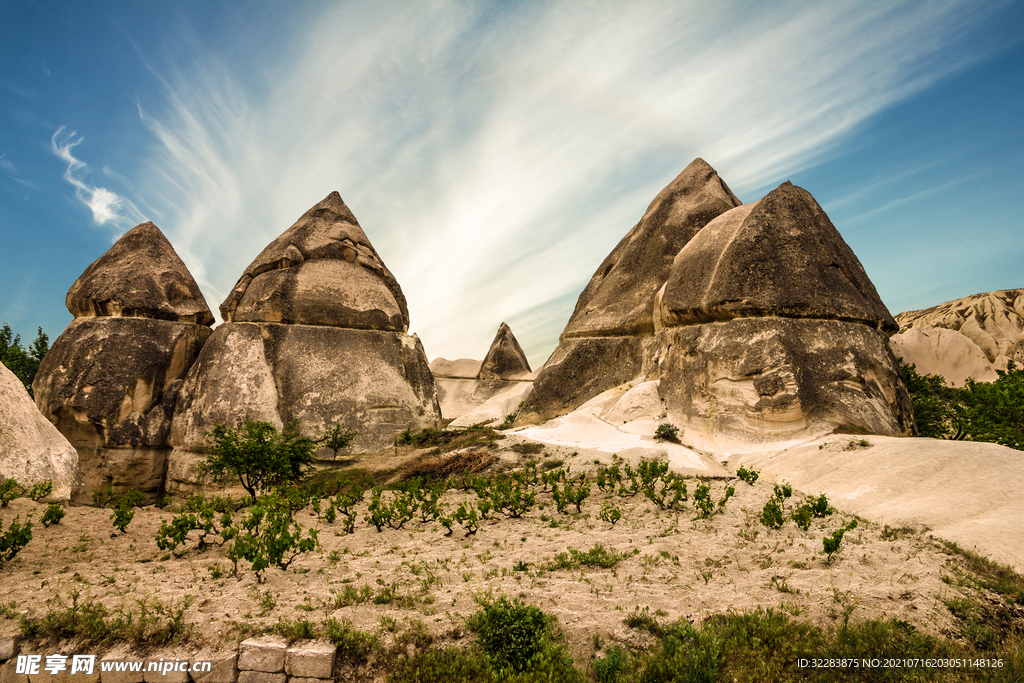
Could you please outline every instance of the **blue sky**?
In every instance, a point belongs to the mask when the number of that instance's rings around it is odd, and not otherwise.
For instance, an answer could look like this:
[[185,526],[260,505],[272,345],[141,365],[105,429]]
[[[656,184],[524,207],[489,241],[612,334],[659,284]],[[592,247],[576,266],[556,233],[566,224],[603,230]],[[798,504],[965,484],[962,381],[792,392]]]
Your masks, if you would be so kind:
[[332,190],[339,190],[408,297],[412,326],[431,357],[482,357],[499,323],[508,321],[536,368],[545,361],[592,272],[664,186],[698,155],[710,163],[744,202],[755,201],[787,179],[811,191],[858,256],[893,314],[979,292],[1024,286],[1024,3],[1018,2],[308,2],[0,2],[0,317],[28,339],[40,324],[53,340],[72,319],[62,304],[69,285],[123,232],[147,218],[161,227],[195,276],[213,311],[259,250]]

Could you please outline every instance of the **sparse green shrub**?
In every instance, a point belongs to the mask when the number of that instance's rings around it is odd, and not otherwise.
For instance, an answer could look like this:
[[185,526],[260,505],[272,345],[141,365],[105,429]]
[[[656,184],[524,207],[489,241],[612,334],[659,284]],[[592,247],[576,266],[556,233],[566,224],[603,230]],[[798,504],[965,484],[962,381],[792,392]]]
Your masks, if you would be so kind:
[[324,623],[324,631],[329,641],[337,647],[336,655],[341,661],[351,664],[364,663],[377,644],[377,637],[372,634],[362,632],[357,629],[347,620],[340,621],[334,618],[328,618]]
[[414,517],[416,509],[412,494],[402,491],[387,491],[382,487],[373,487],[365,520],[375,526],[378,532],[382,531],[385,525],[395,529],[401,529],[405,523]]
[[809,528],[813,517],[813,512],[811,506],[808,504],[803,504],[793,511],[791,517],[796,525],[802,530],[806,532]]
[[21,340],[20,335],[14,335],[9,325],[5,322],[0,329],[0,362],[8,368],[24,385],[29,395],[34,397],[32,386],[33,381],[41,361],[48,351],[48,336],[43,332],[41,327],[37,328],[38,334],[36,338],[29,346],[27,350],[21,346]]
[[3,531],[3,523],[0,519],[0,568],[15,557],[32,539],[32,522],[27,520],[24,524],[20,524],[20,516],[17,516],[10,524],[7,530]]
[[207,438],[210,455],[204,465],[204,470],[215,476],[222,476],[226,473],[234,474],[255,504],[257,495],[279,485],[299,481],[315,460],[314,453],[318,442],[300,435],[295,420],[280,434],[272,424],[247,418],[239,430],[221,425],[214,426]]
[[498,511],[511,518],[519,518],[534,505],[536,497],[536,491],[531,491],[521,478],[500,474],[488,482],[487,486],[482,489],[485,496],[489,497],[491,508]]
[[827,536],[823,538],[823,551],[827,556],[826,563],[831,563],[833,555],[840,550],[843,537],[845,533],[857,527],[859,522],[855,519],[843,527],[833,532],[831,536]]
[[359,433],[344,426],[340,425],[336,425],[323,436],[317,443],[317,444],[333,451],[333,459],[337,461],[337,455],[339,451],[348,447]]
[[620,509],[610,501],[606,501],[602,503],[599,515],[599,519],[609,523],[614,526],[622,517],[622,514]]
[[53,524],[57,524],[62,520],[66,513],[62,505],[58,503],[50,503],[47,508],[42,517],[41,520],[45,527]]
[[310,529],[303,535],[304,530],[293,518],[293,510],[288,500],[277,492],[271,492],[263,495],[237,522],[237,531],[233,537],[234,541],[228,550],[228,557],[233,561],[236,574],[238,561],[243,559],[251,563],[251,568],[256,574],[258,582],[263,582],[263,572],[272,565],[286,570],[298,555],[314,550],[317,546],[318,529]]
[[628,671],[629,665],[629,656],[628,651],[621,647],[614,646],[607,649],[603,657],[594,659],[594,667],[598,683],[617,683],[621,680],[621,676]]
[[752,468],[747,468],[741,464],[736,473],[738,478],[749,485],[753,486],[759,477],[760,471]]
[[638,669],[637,683],[661,683],[671,681],[685,681],[689,683],[716,683],[719,679],[719,669],[722,657],[722,651],[717,633],[712,629],[697,629],[689,622],[682,619],[674,624],[665,628],[660,645],[641,659]]
[[760,523],[767,527],[777,529],[783,526],[785,519],[782,507],[779,501],[774,496],[765,503],[760,516]]
[[127,491],[117,498],[115,507],[110,518],[114,527],[123,534],[134,517],[134,508],[141,507],[143,500],[142,492],[133,488]]
[[38,502],[50,495],[53,489],[53,485],[51,481],[45,481],[36,484],[30,489],[26,496],[34,501]]
[[7,507],[10,502],[20,496],[24,493],[24,488],[15,479],[10,478],[0,481],[0,507]]
[[635,549],[631,552],[619,552],[605,548],[602,544],[596,544],[589,551],[581,551],[571,547],[566,552],[560,553],[551,561],[545,564],[543,568],[549,570],[559,569],[572,571],[585,566],[600,568],[613,568],[623,560],[638,554],[639,550]]
[[169,522],[163,521],[155,538],[157,547],[162,550],[173,552],[180,557],[188,548],[178,551],[178,547],[187,545],[190,532],[199,531],[194,549],[203,550],[212,544],[222,545],[233,537],[237,531],[232,525],[233,502],[228,498],[212,498],[208,499],[200,494],[188,498],[180,513]]
[[675,443],[679,443],[679,428],[669,423],[662,423],[657,426],[654,437],[658,440],[669,441]]
[[694,495],[694,503],[698,511],[697,518],[706,519],[723,511],[727,501],[735,494],[735,489],[732,485],[727,486],[724,492],[723,497],[716,502],[712,499],[710,491],[710,485],[701,482],[696,488]]
[[[363,500],[365,494],[366,488],[360,484],[355,484],[345,490],[339,491],[335,497],[330,501],[331,505],[331,510],[342,514],[344,518],[343,527],[344,532],[348,534],[354,533],[356,516],[355,506]],[[333,524],[333,519],[328,521]]]
[[585,476],[581,474],[579,477],[572,479],[567,479],[560,491],[556,484],[552,482],[552,495],[558,512],[564,513],[566,507],[570,504],[575,505],[577,513],[581,512],[581,507],[586,498],[589,497],[591,491],[590,484],[586,481]]

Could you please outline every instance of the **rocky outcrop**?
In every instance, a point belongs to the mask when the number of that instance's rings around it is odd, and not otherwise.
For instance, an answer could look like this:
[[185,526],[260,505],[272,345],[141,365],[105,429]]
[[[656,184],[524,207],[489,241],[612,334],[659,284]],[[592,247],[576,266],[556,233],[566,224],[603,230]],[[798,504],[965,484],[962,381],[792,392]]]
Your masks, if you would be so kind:
[[72,286],[65,302],[75,318],[43,359],[33,384],[37,407],[77,449],[82,483],[74,501],[88,503],[94,490],[109,486],[118,491],[135,486],[153,497],[162,488],[168,450],[167,442],[174,403],[184,378],[210,333],[211,314],[192,276],[159,229],[151,223],[140,224],[124,235],[109,251],[94,262]]
[[[616,422],[633,420],[670,421],[682,428],[686,444],[717,451],[755,447],[764,443],[803,439],[843,428],[890,435],[908,434],[912,429],[910,401],[886,341],[898,329],[853,252],[809,193],[786,182],[760,201],[742,206],[702,161],[691,163],[688,183],[701,189],[683,196],[674,215],[691,215],[686,238],[660,270],[637,270],[637,287],[630,289],[626,269],[605,310],[593,303],[620,259],[609,258],[584,292],[555,352],[541,370],[519,421],[544,420],[590,402],[603,400],[599,418]],[[652,230],[629,243],[633,252],[664,254],[665,241],[660,232]],[[621,388],[625,385],[644,388],[644,400],[639,402]],[[607,321],[588,327],[580,320]],[[655,244],[648,247],[636,241],[642,238]],[[635,228],[624,243],[639,233]]]
[[662,328],[648,358],[648,367],[656,367],[666,408],[689,433],[692,442],[706,447],[785,440],[826,433],[837,427],[850,427],[876,434],[901,435],[912,431],[911,405],[886,339],[897,327],[857,259],[810,193],[787,182],[758,202],[733,209],[710,223],[678,253],[667,281],[656,297],[657,325]]
[[78,483],[78,454],[64,436],[48,421],[39,412],[21,381],[6,367],[0,363],[0,479],[14,479],[23,485],[30,486],[47,481],[53,482],[52,500],[68,501]]
[[905,362],[915,364],[921,374],[938,374],[955,386],[962,386],[967,379],[979,381],[994,381],[997,377],[996,371],[1006,369],[1008,361],[1015,361],[1019,366],[1024,358],[1024,289],[1011,289],[973,295],[921,310],[902,313],[895,318],[900,327],[899,332],[889,340],[894,354]]
[[503,423],[507,415],[515,414],[532,389],[534,376],[524,353],[509,326],[502,322],[483,361],[464,359],[449,361],[443,358],[434,359],[429,366],[435,379],[442,416],[452,421],[449,426],[462,427],[484,422]]
[[519,424],[542,421],[569,411],[602,392],[634,377],[640,369],[644,349],[654,333],[654,296],[665,283],[677,253],[710,221],[741,203],[715,171],[701,159],[696,159],[655,198],[641,219],[620,242],[600,266],[580,296],[574,311],[561,336],[559,346],[538,374],[534,389],[520,413]]
[[531,370],[526,356],[508,325],[503,322],[499,327],[498,331],[481,365],[478,375],[478,379],[499,379],[506,380],[523,378],[530,374]]
[[400,431],[434,426],[440,418],[433,379],[418,337],[408,335],[408,310],[399,285],[381,261],[357,221],[336,191],[311,209],[263,251],[245,271],[220,309],[226,323],[216,329],[186,380],[175,411],[170,440],[174,448],[169,467],[169,488],[185,491],[197,484],[194,464],[205,458],[206,436],[216,424],[235,424],[246,417],[269,422],[280,429],[294,420],[303,435],[318,439],[337,424],[359,432],[350,450],[370,453],[390,444]]

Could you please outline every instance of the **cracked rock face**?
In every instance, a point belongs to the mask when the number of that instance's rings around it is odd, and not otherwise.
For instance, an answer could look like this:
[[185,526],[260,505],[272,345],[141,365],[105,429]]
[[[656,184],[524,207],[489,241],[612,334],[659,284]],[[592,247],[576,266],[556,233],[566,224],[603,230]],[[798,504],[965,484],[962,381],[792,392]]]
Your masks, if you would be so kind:
[[531,373],[528,360],[509,326],[503,321],[483,361],[478,375],[478,379],[522,379]]
[[221,307],[225,323],[216,329],[186,380],[175,411],[170,440],[174,448],[169,465],[169,488],[184,491],[199,484],[193,463],[205,457],[206,436],[216,424],[236,425],[246,417],[271,423],[280,430],[295,419],[302,435],[318,439],[337,424],[359,432],[349,451],[372,452],[389,445],[400,431],[435,426],[440,416],[433,379],[419,338],[406,334],[409,320],[405,296],[338,193],[333,191],[262,251],[245,271]]
[[72,285],[66,299],[69,310],[77,316],[45,355],[33,384],[37,407],[78,450],[82,487],[75,495],[75,502],[88,503],[94,490],[108,485],[118,491],[135,486],[152,497],[162,487],[172,410],[183,380],[208,336],[213,317],[196,283],[161,231],[151,223],[143,223],[125,234]]

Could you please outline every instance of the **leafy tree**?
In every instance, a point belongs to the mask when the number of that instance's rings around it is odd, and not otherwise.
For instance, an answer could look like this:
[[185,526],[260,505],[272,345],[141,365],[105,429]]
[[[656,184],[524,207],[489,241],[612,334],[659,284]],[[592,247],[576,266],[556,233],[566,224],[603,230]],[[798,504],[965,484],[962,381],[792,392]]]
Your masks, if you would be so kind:
[[964,395],[965,411],[968,425],[967,430],[972,440],[993,442],[1019,450],[1024,450],[1024,369],[1017,367],[1011,360],[1006,371],[997,370],[998,379],[991,383],[967,381]]
[[[334,459],[336,461],[338,451],[348,447],[359,433],[346,427],[340,425],[336,425],[318,442],[325,447],[333,451]],[[410,432],[407,428],[406,432]]]
[[240,429],[236,429],[217,424],[207,437],[211,454],[204,465],[205,470],[216,476],[232,473],[236,476],[255,504],[257,496],[278,485],[299,480],[315,460],[314,453],[318,443],[299,434],[296,421],[292,421],[280,434],[272,424],[247,418]]
[[9,325],[5,323],[0,329],[0,361],[24,384],[30,395],[32,395],[32,383],[43,358],[48,351],[48,337],[39,326],[37,337],[29,346],[28,351],[22,347],[20,335],[14,335]]
[[914,364],[900,366],[911,398],[915,422],[920,436],[932,438],[963,439],[966,435],[965,429],[967,421],[963,399],[964,390],[947,386],[944,378],[937,375],[919,375]]

